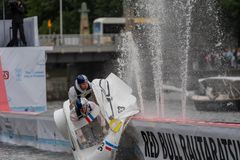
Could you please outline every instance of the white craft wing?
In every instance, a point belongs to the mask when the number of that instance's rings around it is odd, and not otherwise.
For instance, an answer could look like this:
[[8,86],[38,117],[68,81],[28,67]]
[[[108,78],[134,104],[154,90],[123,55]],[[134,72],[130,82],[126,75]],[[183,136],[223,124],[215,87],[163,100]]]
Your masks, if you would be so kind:
[[112,90],[112,94],[114,94],[116,92],[121,91],[121,92],[129,95],[132,94],[132,88],[128,86],[125,82],[115,75],[116,74],[111,73],[106,79],[109,83],[112,89],[111,92]]
[[[132,89],[123,81],[115,75],[112,73],[105,79],[95,79],[93,82],[93,89],[97,100],[101,108],[102,106],[106,113],[107,117],[111,116],[115,118],[122,119],[123,121],[123,119],[138,113],[140,111],[139,110],[136,103],[136,97],[132,95]],[[110,98],[110,102],[107,98],[106,97]]]

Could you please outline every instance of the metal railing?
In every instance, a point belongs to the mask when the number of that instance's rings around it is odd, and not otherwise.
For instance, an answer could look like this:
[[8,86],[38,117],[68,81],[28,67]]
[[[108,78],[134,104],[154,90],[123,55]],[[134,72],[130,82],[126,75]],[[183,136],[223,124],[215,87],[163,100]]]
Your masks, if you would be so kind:
[[71,34],[64,34],[62,40],[63,40],[61,44],[61,36],[58,34],[49,34],[47,35],[39,35],[39,39],[41,47],[42,46],[63,46],[61,47],[68,46],[91,46],[93,45],[98,46],[115,45],[118,41],[119,35],[117,34],[113,34],[95,35],[89,35]]

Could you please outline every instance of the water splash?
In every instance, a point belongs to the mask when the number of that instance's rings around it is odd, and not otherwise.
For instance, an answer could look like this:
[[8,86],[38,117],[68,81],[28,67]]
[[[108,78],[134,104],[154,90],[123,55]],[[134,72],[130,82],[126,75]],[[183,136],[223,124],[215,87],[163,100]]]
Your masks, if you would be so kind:
[[133,36],[131,32],[127,32],[121,36],[123,36],[123,41],[121,51],[122,51],[121,56],[120,60],[119,58],[120,67],[119,71],[119,75],[123,76],[125,72],[126,75],[125,76],[127,82],[131,82],[131,80],[134,81],[135,84],[136,82],[137,92],[139,99],[140,109],[142,113],[144,113],[143,98],[142,93],[142,89],[141,78],[142,80],[141,74],[140,61],[139,56],[139,52],[137,47],[134,41]]
[[190,44],[191,36],[192,18],[192,11],[194,4],[194,0],[187,0],[186,9],[187,9],[186,14],[186,22],[185,39],[185,45],[183,53],[185,54],[183,54],[182,69],[182,118],[185,119],[186,117],[186,110],[187,94],[188,70],[189,60],[188,53],[189,55]]
[[[139,24],[135,24],[131,32],[133,38],[125,37],[125,54],[123,58],[128,59],[123,63],[128,66],[124,71],[128,73],[126,76],[128,80],[136,79],[138,94],[143,94],[144,102],[151,102],[147,104],[156,104],[156,111],[152,110],[160,117],[165,118],[169,116],[172,116],[165,107],[168,103],[168,98],[164,91],[164,84],[168,84],[165,86],[171,86],[174,88],[180,88],[181,92],[179,104],[179,110],[182,114],[182,119],[186,119],[187,108],[186,110],[188,92],[187,87],[193,84],[188,76],[190,72],[194,71],[194,60],[198,60],[202,53],[213,50],[222,45],[222,36],[223,38],[219,17],[218,19],[219,10],[216,10],[216,0],[199,1],[193,0],[176,0],[172,1],[164,0],[125,0],[132,4],[130,8],[133,17],[144,17],[148,21]],[[132,75],[131,67],[138,69]],[[141,107],[143,110],[143,100],[141,97]],[[144,95],[150,93],[151,94],[150,98]],[[149,22],[157,20],[155,24]],[[196,76],[195,79],[200,78]],[[154,102],[151,100],[155,98]]]
[[160,53],[155,51],[157,50],[153,50],[152,55],[153,59],[152,60],[153,71],[154,83],[155,96],[156,100],[157,116],[160,117],[164,118],[165,116],[164,104],[164,100],[163,83],[162,72],[160,72],[162,67],[162,54],[158,54]]
[[216,39],[215,43],[215,47],[219,48],[222,47],[224,38],[223,39],[224,35],[224,31],[223,31],[221,26],[222,26],[219,16],[221,15],[221,11],[220,6],[217,5],[217,1],[213,0],[207,0],[206,4],[207,3],[208,4],[207,7],[207,13],[209,17],[213,17],[213,26],[215,27],[216,33],[214,37]]
[[[165,6],[164,1],[157,1],[159,2],[153,1],[145,1],[146,7],[146,11],[147,17],[151,17],[153,22],[151,22],[151,26],[148,31],[148,41],[150,45],[151,58],[151,62],[153,73],[154,88],[155,94],[156,106],[157,112],[157,116],[163,118],[165,117],[164,93],[163,88],[163,46],[162,41],[163,43],[162,34],[163,34],[161,25],[164,25],[165,21],[164,18],[160,20],[158,18],[160,13],[162,16],[160,17],[164,17],[165,13]],[[158,6],[156,9],[156,5]]]

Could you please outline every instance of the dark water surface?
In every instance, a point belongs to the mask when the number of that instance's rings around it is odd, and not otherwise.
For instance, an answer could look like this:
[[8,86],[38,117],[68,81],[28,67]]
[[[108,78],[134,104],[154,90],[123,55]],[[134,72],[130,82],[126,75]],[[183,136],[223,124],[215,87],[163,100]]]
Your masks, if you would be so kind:
[[68,153],[59,153],[43,151],[29,147],[19,146],[6,144],[0,142],[0,160],[74,160],[72,154]]

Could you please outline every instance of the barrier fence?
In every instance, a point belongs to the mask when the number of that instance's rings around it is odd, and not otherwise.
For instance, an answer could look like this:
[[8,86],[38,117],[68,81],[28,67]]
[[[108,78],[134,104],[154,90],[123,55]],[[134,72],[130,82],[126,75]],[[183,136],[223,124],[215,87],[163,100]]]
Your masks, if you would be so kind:
[[101,45],[99,46],[105,45],[103,46],[110,45],[114,45],[118,43],[119,41],[119,35],[117,34],[113,34],[95,35],[89,35],[71,34],[64,34],[61,39],[61,35],[59,34],[53,34],[49,35],[47,34],[45,35],[39,35],[40,45],[43,46],[84,46]]

